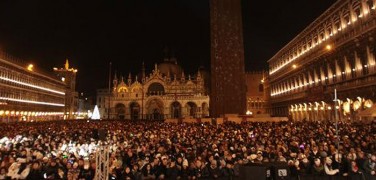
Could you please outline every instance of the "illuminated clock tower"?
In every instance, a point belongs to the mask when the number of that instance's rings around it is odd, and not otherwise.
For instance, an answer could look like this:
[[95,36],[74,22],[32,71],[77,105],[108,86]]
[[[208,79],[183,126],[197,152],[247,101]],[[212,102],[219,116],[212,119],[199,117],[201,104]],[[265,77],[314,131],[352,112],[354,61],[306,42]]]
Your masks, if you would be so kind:
[[65,96],[66,94],[65,103],[65,118],[67,119],[71,119],[75,118],[75,113],[77,112],[78,108],[78,102],[77,104],[78,98],[78,92],[76,92],[76,75],[78,70],[70,67],[68,59],[66,59],[66,63],[64,64],[64,68],[53,68],[53,69],[56,74],[66,85],[66,89]]
[[219,117],[228,114],[245,114],[246,108],[246,91],[245,78],[244,57],[243,34],[242,27],[241,4],[241,0],[210,0],[210,17],[211,39],[211,83],[210,106],[211,117]]

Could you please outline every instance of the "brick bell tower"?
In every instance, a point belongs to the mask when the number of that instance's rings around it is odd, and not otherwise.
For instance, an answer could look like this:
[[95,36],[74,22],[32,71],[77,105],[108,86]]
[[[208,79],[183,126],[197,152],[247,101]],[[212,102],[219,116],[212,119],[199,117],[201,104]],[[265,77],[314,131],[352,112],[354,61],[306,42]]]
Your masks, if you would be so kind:
[[228,114],[245,114],[246,110],[246,91],[245,78],[244,55],[243,34],[242,25],[241,4],[241,0],[210,0],[210,13],[211,47],[211,83],[210,106],[210,115],[213,117],[219,117]]

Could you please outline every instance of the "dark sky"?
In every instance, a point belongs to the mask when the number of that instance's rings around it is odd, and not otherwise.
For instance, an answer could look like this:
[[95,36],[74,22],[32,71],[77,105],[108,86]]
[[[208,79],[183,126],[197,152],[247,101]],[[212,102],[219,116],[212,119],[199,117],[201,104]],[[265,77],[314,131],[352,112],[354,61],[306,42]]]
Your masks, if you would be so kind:
[[[78,69],[78,90],[93,93],[98,88],[106,86],[108,77],[108,65],[110,60],[118,73],[127,76],[129,72],[135,73],[140,71],[142,61],[144,61],[147,69],[154,68],[154,63],[163,62],[164,50],[167,46],[173,52],[186,73],[196,72],[199,66],[204,66],[208,71],[210,67],[209,0],[75,0],[0,0],[0,49],[7,52],[28,62],[33,62],[36,66],[49,71],[54,67],[62,67],[66,58],[70,59],[70,64]],[[266,61],[337,0],[242,0],[245,52],[246,71],[267,69]]]

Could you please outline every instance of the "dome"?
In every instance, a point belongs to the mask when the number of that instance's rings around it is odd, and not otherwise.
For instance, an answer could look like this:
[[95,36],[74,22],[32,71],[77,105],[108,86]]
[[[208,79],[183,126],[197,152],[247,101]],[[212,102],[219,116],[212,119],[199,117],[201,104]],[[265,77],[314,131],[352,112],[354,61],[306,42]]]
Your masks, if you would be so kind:
[[182,68],[178,65],[176,61],[169,61],[165,60],[164,62],[159,64],[158,67],[159,70],[162,75],[167,76],[169,73],[172,78],[176,73],[177,78],[180,78],[182,73]]

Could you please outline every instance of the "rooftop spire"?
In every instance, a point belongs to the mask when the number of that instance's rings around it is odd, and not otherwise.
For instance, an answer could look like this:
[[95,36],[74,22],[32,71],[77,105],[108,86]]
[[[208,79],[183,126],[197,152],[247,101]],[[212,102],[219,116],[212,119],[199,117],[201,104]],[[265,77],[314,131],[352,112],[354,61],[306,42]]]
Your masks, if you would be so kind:
[[65,69],[68,70],[69,68],[69,61],[67,57],[65,65]]
[[145,74],[145,69],[144,60],[142,63],[142,75],[141,73],[142,78],[141,76],[142,81],[144,81],[146,75]]

